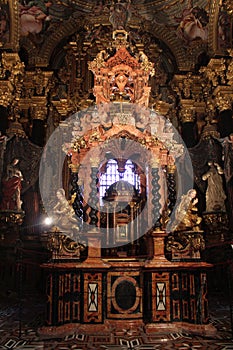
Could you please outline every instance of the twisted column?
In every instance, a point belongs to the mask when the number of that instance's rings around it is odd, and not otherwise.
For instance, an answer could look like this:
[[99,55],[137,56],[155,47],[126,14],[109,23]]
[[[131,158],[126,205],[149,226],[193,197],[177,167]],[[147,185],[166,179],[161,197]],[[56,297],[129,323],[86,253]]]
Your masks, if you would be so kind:
[[176,183],[175,176],[176,166],[174,165],[168,165],[167,168],[167,177],[168,195],[168,205],[169,213],[171,213],[175,205],[176,201]]
[[75,198],[72,204],[75,213],[80,220],[80,225],[79,225],[80,227],[83,220],[83,197],[78,184],[79,177],[78,176],[78,172],[72,172],[71,175],[71,185],[72,187],[71,192],[71,196],[75,195]]
[[160,200],[161,196],[159,190],[160,192],[160,188],[159,179],[160,179],[159,172],[159,164],[156,162],[152,162],[152,166],[151,170],[152,180],[151,182],[152,186],[152,218],[153,228],[159,228],[160,226],[160,211],[161,207]]
[[97,163],[98,165],[98,160],[96,159],[91,159],[91,180],[90,187],[91,189],[89,202],[90,206],[90,213],[89,211],[90,223],[91,225],[98,226],[98,222],[99,220],[98,216],[99,211],[97,209],[99,206],[99,197],[97,191],[97,178],[98,168]]

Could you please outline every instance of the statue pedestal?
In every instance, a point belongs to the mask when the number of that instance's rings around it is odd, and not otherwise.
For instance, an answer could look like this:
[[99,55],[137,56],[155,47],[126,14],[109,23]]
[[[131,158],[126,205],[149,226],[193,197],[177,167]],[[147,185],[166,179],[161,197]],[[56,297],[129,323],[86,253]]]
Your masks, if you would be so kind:
[[102,234],[97,228],[84,234],[87,238],[88,244],[87,242],[88,248],[88,254],[87,259],[83,262],[82,266],[85,267],[90,264],[90,267],[106,267],[109,265],[105,263],[104,263],[102,259],[101,258],[101,244]]
[[157,231],[155,230],[151,232],[151,236],[153,241],[153,255],[152,259],[147,261],[145,265],[145,267],[158,267],[160,266],[168,263],[170,266],[170,262],[166,259],[165,254],[165,247],[164,240],[167,235],[168,234],[164,231]]

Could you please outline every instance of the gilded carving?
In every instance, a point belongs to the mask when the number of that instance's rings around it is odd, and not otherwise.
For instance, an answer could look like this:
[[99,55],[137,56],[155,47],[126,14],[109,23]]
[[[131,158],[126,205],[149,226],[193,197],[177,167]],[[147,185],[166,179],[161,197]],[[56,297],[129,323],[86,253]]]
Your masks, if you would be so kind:
[[195,121],[195,113],[194,100],[186,100],[182,99],[180,102],[181,109],[180,114],[180,118],[182,122],[182,123],[193,122]]
[[186,258],[191,259],[200,259],[200,252],[205,249],[205,241],[203,237],[203,233],[201,231],[199,232],[186,231],[182,232],[179,232],[171,233],[168,237],[166,244],[166,249],[167,251],[172,253],[172,259],[177,259],[181,258],[182,259]]
[[9,49],[13,51],[17,51],[19,47],[19,20],[18,5],[18,1],[16,0],[5,0],[1,1],[1,6],[0,10],[1,14],[1,23],[0,44],[0,48]]
[[[113,38],[117,39],[122,38],[120,46],[118,44],[116,54],[109,58],[109,56],[104,49],[101,51],[92,62],[89,62],[89,69],[95,74],[95,85],[93,91],[96,98],[96,104],[107,103],[111,101],[116,102],[114,101],[126,102],[128,101],[137,103],[148,107],[150,91],[151,89],[148,85],[149,75],[153,76],[154,72],[153,63],[151,63],[143,51],[138,52],[138,57],[133,57],[126,48],[127,47],[126,42],[127,33],[123,30],[114,32]],[[123,119],[123,123],[128,122]]]
[[52,259],[61,259],[74,258],[79,260],[81,256],[81,252],[85,249],[85,245],[75,242],[71,239],[65,235],[58,231],[56,232],[51,232],[49,235],[47,245],[48,249],[52,252]]

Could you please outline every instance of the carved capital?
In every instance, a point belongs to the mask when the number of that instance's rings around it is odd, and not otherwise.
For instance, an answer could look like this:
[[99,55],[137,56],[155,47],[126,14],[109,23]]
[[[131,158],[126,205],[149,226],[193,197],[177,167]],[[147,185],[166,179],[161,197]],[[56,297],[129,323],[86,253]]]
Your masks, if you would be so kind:
[[160,163],[158,158],[155,156],[152,157],[154,158],[151,158],[150,162],[151,168],[155,168],[155,169],[160,167]]
[[174,174],[176,171],[176,165],[174,164],[171,164],[167,165],[167,170],[169,174]]
[[193,100],[188,99],[186,100],[182,99],[180,102],[181,109],[180,114],[180,116],[182,123],[194,122],[195,120],[195,109],[194,105],[195,101]]
[[12,102],[13,98],[12,91],[13,93],[13,88],[12,84],[8,81],[1,81],[0,84],[0,105],[5,106],[3,107],[8,107],[8,105]]
[[46,108],[47,101],[46,97],[38,96],[33,96],[31,100],[31,106],[32,118],[34,119],[45,120],[47,117],[47,106]]
[[162,115],[162,116],[166,116],[169,111],[171,107],[172,106],[168,103],[163,101],[157,101],[154,106],[155,110],[159,112],[158,113]]
[[73,163],[69,164],[69,168],[70,168],[72,173],[78,173],[80,166],[80,164],[71,164]]

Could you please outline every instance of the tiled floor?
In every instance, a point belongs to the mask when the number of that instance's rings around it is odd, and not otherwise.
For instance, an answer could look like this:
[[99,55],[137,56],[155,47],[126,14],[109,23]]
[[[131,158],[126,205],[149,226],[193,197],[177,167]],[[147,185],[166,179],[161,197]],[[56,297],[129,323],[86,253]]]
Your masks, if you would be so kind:
[[135,330],[122,330],[122,332],[115,332],[114,328],[110,333],[86,335],[78,332],[58,338],[52,339],[41,339],[37,334],[37,330],[43,323],[43,308],[44,302],[40,296],[30,295],[24,294],[21,307],[14,296],[1,298],[0,305],[0,349],[6,349],[57,350],[55,349],[64,350],[68,349],[81,350],[109,350],[132,350],[177,349],[183,350],[192,349],[209,349],[213,350],[218,349],[233,350],[233,343],[231,330],[230,313],[226,300],[219,297],[212,297],[210,304],[210,311],[211,321],[218,330],[217,335],[213,338],[202,337],[197,335],[191,335],[183,332],[146,335],[142,328]]

